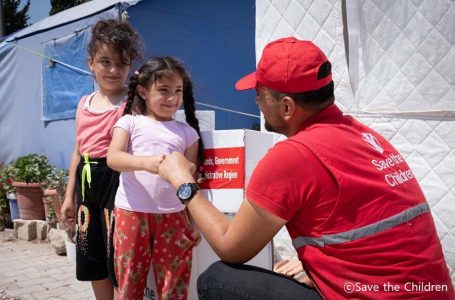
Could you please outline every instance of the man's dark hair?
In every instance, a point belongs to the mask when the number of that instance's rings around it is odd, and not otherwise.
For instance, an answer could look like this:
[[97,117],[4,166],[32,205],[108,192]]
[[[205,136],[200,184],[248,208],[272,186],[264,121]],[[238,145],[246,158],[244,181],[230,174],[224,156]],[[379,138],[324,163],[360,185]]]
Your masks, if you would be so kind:
[[278,99],[287,96],[291,98],[301,107],[308,110],[313,111],[319,111],[331,104],[333,104],[335,100],[334,93],[334,84],[332,80],[329,84],[317,90],[307,92],[299,93],[281,93],[276,91],[272,91],[273,96]]

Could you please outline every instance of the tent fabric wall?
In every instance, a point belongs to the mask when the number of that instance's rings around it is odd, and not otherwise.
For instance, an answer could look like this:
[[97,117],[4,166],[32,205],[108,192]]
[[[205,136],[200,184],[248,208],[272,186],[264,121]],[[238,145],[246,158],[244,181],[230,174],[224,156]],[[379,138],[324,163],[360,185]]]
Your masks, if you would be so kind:
[[[0,113],[0,151],[2,154],[13,153],[17,153],[20,149],[20,142],[18,139],[14,138],[13,131],[16,127],[17,117],[11,113],[15,105],[15,95],[14,91],[16,86],[15,82],[17,71],[16,67],[17,63],[17,53],[18,49],[12,44],[2,43],[0,46],[0,76],[1,80],[0,91],[0,98],[2,102]],[[8,160],[0,160],[0,162]]]
[[404,113],[415,112],[420,114],[444,111],[453,111],[455,116],[455,46],[455,6],[453,2],[448,0],[430,1],[393,1],[371,0],[359,1],[347,1],[347,10],[349,26],[349,53],[350,61],[356,64],[350,66],[351,80],[356,88],[356,101],[358,105],[358,110],[365,112]]
[[454,55],[454,4],[451,0],[392,1],[368,0],[324,0],[318,1],[280,0],[257,0],[256,23],[256,56],[259,61],[264,46],[271,40],[290,35],[314,41],[328,54],[333,66],[336,102],[344,112],[353,115],[385,136],[403,154],[420,183],[430,205],[451,276],[455,280],[455,200],[455,140],[455,119],[453,111],[455,100],[452,93],[455,88]]
[[25,38],[42,33],[51,31],[52,29],[68,25],[97,15],[99,17],[100,13],[104,11],[109,10],[115,7],[119,10],[123,10],[130,6],[134,5],[141,0],[93,0],[72,8],[64,10],[54,15],[44,19],[34,24],[8,36],[7,41],[11,41]]
[[455,170],[451,167],[455,162],[455,70],[455,35],[453,29],[455,25],[455,4],[449,0],[396,1],[390,2],[375,0],[347,1],[347,11],[349,46],[349,56],[351,80],[355,95],[356,109],[352,111],[357,117],[388,138],[397,149],[404,155],[421,185],[431,208],[451,276],[455,280],[455,188]]
[[455,141],[453,137],[455,132],[455,72],[453,68],[455,64],[455,36],[453,30],[455,23],[455,4],[450,0],[396,1],[389,3],[375,0],[347,1],[347,16],[349,31],[349,52],[351,79],[352,85],[355,89],[358,117],[391,140],[392,144],[405,156],[420,183],[430,205],[445,255],[446,261],[453,280],[455,280],[455,240],[453,215],[455,215],[455,171],[451,167],[455,162]]

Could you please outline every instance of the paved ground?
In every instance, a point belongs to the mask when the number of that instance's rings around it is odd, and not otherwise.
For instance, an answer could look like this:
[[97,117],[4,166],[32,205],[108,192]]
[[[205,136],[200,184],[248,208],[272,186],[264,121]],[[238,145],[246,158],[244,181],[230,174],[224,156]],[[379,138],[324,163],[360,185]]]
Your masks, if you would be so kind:
[[75,264],[68,262],[67,257],[57,255],[52,247],[48,242],[15,240],[12,236],[12,230],[7,229],[0,232],[0,300],[13,299],[21,299],[26,300],[30,299],[63,300],[90,300],[95,299],[91,287],[90,283],[77,281],[75,277]]

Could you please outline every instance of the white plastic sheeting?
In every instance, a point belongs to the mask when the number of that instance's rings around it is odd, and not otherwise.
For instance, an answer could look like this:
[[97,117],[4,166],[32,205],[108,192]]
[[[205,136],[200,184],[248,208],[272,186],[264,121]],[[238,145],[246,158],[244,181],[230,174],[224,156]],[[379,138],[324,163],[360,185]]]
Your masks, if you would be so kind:
[[405,1],[362,0],[347,1],[347,10],[350,48],[349,52],[351,81],[356,88],[356,102],[360,111],[369,112],[399,113],[414,112],[420,113],[447,111],[455,111],[455,2],[447,0]]

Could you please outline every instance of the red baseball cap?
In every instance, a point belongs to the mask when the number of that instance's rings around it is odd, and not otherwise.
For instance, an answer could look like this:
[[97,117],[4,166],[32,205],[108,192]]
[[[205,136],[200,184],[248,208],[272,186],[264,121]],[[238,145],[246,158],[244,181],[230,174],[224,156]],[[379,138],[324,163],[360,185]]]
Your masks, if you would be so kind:
[[310,41],[299,40],[293,37],[287,37],[273,41],[266,45],[264,49],[256,71],[238,80],[235,86],[237,90],[255,89],[258,83],[270,89],[285,93],[300,93],[310,91],[317,90],[329,84],[332,80],[332,74],[331,72],[325,77],[318,79],[318,72],[323,63],[328,62],[326,55],[314,44]]

